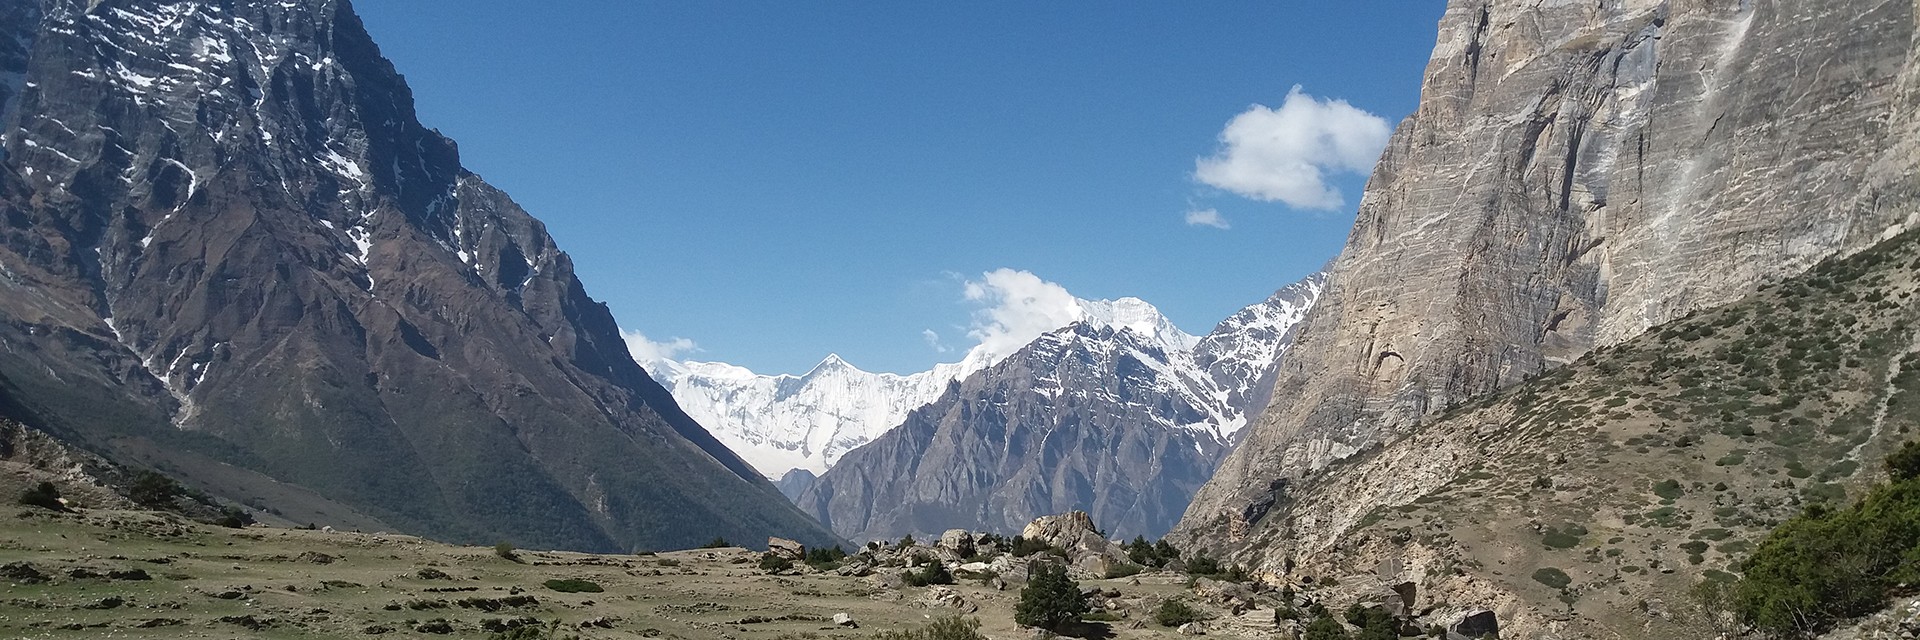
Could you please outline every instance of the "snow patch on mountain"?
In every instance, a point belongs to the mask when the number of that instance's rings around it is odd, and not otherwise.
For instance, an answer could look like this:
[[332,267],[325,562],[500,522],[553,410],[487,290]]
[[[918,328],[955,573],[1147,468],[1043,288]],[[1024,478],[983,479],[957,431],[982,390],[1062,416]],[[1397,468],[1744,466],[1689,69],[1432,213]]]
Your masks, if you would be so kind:
[[[651,348],[632,349],[642,365],[672,393],[681,408],[736,453],[772,480],[798,468],[821,475],[848,451],[865,444],[903,422],[909,412],[933,402],[953,383],[998,363],[1016,351],[1008,340],[983,340],[962,359],[909,375],[867,372],[832,354],[804,374],[764,375],[733,364],[672,359]],[[1205,338],[1183,332],[1149,303],[1139,299],[1087,300],[1072,298],[1068,307],[1025,329],[1037,333],[1018,337],[1019,348],[1040,340],[1085,340],[1084,334],[1058,330],[1077,325],[1103,330],[1111,344],[1091,345],[1102,352],[1120,348],[1156,374],[1157,383],[1203,407],[1204,420],[1175,426],[1204,432],[1226,441],[1248,422],[1243,401],[1255,380],[1242,374],[1270,366],[1284,350],[1290,329],[1318,293],[1317,285],[1305,299],[1281,295],[1255,306],[1274,305],[1275,309],[1244,310]],[[1035,387],[1041,393],[1085,393],[1068,379]],[[1222,336],[1223,331],[1246,335]]]

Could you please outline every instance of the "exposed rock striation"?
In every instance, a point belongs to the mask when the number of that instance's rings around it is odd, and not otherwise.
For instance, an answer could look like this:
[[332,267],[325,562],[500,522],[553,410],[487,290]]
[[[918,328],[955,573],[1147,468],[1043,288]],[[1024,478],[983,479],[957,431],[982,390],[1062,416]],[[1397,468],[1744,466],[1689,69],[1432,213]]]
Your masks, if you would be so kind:
[[173,2],[158,0],[0,0],[0,346],[0,407],[15,418],[111,458],[164,465],[205,489],[245,502],[274,483],[293,483],[405,530],[460,541],[597,550],[690,546],[718,534],[745,540],[777,534],[820,545],[834,539],[687,416],[630,358],[609,311],[589,297],[541,224],[460,163],[455,143],[418,123],[408,89],[344,0]]
[[1855,251],[1912,224],[1920,208],[1920,61],[1916,61],[1914,3],[1867,0],[1692,2],[1533,3],[1453,0],[1441,22],[1419,109],[1400,126],[1367,187],[1348,245],[1332,265],[1328,294],[1309,316],[1277,379],[1272,405],[1190,506],[1180,528],[1185,534],[1215,539],[1237,537],[1284,481],[1408,429],[1433,412],[1520,381],[1690,311],[1728,302],[1832,255]]

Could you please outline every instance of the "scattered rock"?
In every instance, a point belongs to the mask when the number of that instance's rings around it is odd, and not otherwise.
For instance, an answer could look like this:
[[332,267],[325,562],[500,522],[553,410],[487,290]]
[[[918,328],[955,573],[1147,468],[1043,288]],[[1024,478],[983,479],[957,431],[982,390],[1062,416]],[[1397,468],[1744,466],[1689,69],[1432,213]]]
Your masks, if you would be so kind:
[[768,537],[768,553],[791,560],[803,560],[805,555],[804,546],[797,541],[776,537]]
[[419,579],[426,580],[444,580],[451,579],[451,576],[443,571],[436,568],[428,567],[419,570],[416,574]]
[[169,618],[151,618],[134,625],[137,628],[154,628],[170,626],[178,626],[184,624],[184,620]]
[[942,534],[938,543],[939,548],[949,551],[959,558],[964,558],[974,556],[976,549],[974,535],[963,529],[951,529]]
[[112,570],[107,573],[107,577],[112,580],[135,581],[148,581],[152,579],[148,573],[141,569],[136,568],[125,570]]
[[86,604],[82,608],[94,610],[105,610],[117,608],[125,604],[125,600],[117,596],[106,596],[95,602]]
[[392,632],[394,629],[388,626],[375,624],[367,627],[363,629],[362,633],[369,635],[379,635]]
[[243,615],[241,616],[226,616],[218,619],[219,622],[237,625],[247,629],[256,631],[274,626],[275,622],[272,618],[263,619],[257,618],[252,615]]
[[19,584],[34,584],[46,582],[48,578],[28,563],[22,562],[13,562],[0,567],[0,578]]
[[600,616],[579,622],[577,627],[584,630],[589,628],[612,629],[620,619],[616,617]]
[[293,558],[297,561],[315,564],[331,564],[339,558],[327,554],[314,551],[307,551],[298,555]]
[[931,587],[920,604],[928,608],[941,608],[957,610],[963,613],[973,613],[978,611],[978,605],[966,599],[956,590],[948,587],[940,586]]
[[1486,610],[1481,610],[1466,614],[1449,628],[1449,633],[1468,638],[1477,638],[1496,635],[1499,630],[1497,618],[1494,612]]
[[1199,622],[1190,622],[1181,625],[1177,628],[1177,632],[1182,635],[1194,636],[1203,635],[1207,635],[1203,624]]
[[835,626],[847,628],[857,628],[859,626],[850,614],[843,612],[833,614],[832,622]]

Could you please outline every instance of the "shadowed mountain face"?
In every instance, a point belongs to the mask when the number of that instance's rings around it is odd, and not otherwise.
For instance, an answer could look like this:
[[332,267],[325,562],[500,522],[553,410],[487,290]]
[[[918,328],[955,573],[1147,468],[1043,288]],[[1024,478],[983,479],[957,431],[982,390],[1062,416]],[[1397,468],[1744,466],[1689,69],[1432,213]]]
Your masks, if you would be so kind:
[[[774,534],[819,544],[833,538],[697,425],[632,361],[606,308],[589,297],[540,223],[460,164],[455,144],[416,121],[409,90],[343,0],[176,2],[157,0],[0,0],[0,340],[0,410],[112,458],[153,463],[234,500],[261,498],[291,517],[348,508],[404,530],[453,540],[597,550],[689,546],[718,535],[747,541]],[[264,488],[279,482],[306,487],[331,502],[272,504]]]

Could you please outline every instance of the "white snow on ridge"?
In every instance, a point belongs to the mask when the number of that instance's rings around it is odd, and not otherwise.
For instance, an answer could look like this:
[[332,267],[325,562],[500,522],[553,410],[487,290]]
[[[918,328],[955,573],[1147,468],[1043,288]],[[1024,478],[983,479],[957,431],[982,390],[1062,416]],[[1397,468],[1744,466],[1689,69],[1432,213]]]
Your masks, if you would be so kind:
[[[763,375],[732,364],[664,359],[641,359],[640,364],[673,395],[680,407],[724,444],[767,477],[777,479],[795,468],[822,474],[845,454],[901,424],[911,411],[937,400],[949,384],[992,366],[1013,353],[995,353],[984,345],[973,348],[960,362],[940,364],[927,371],[905,375],[864,371],[832,354],[803,375]],[[1209,367],[1229,352],[1236,365],[1255,368],[1275,362],[1286,346],[1259,344],[1282,341],[1318,292],[1317,284],[1302,305],[1289,298],[1282,309],[1256,311],[1255,307],[1275,306],[1281,294],[1234,316],[1251,322],[1223,326],[1205,339],[1183,332],[1150,304],[1136,298],[1094,301],[1074,299],[1076,308],[1061,325],[1027,343],[1068,339],[1060,329],[1078,324],[1115,329],[1114,344],[1099,348],[1105,351],[1124,348],[1153,370],[1163,391],[1181,396],[1208,415],[1205,422],[1168,426],[1205,432],[1224,441],[1249,422],[1234,402],[1255,383],[1216,375]],[[1218,333],[1255,324],[1259,330],[1226,345]],[[1038,392],[1060,394],[1072,383],[1054,380],[1035,385]]]

